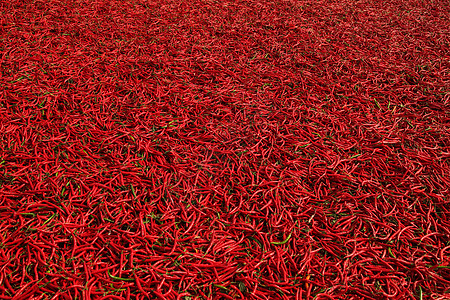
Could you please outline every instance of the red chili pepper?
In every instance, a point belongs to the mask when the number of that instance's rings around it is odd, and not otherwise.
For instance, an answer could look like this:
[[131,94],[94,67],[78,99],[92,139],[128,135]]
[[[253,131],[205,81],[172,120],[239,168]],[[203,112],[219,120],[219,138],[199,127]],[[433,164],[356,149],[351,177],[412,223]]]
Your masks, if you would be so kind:
[[[185,291],[190,297],[311,298],[340,297],[344,294],[371,299],[379,297],[412,298],[427,295],[438,298],[446,289],[449,224],[446,204],[449,143],[445,66],[448,56],[437,39],[445,34],[447,20],[421,15],[421,28],[416,27],[417,12],[407,8],[399,19],[397,3],[384,4],[383,11],[388,18],[372,18],[369,12],[379,10],[378,3],[370,0],[365,6],[338,4],[332,11],[318,1],[302,8],[279,2],[268,5],[234,2],[228,6],[181,1],[175,6],[136,5],[131,15],[127,4],[82,6],[76,3],[33,3],[25,6],[9,1],[3,9],[5,39],[0,50],[2,70],[0,100],[0,224],[0,262],[0,297],[9,297],[31,281],[46,278],[27,296],[31,299],[45,292],[61,298],[149,298],[142,291],[156,290],[159,298],[172,299]],[[63,24],[44,17],[49,10],[56,19],[65,19],[70,12],[76,12],[69,34]],[[397,36],[396,42],[386,49],[383,34]],[[238,279],[245,284],[247,294],[234,286]],[[436,36],[424,40],[423,32],[436,32]],[[409,31],[415,31],[414,39],[404,42]],[[229,22],[229,8],[239,12]],[[236,34],[231,23],[240,25],[241,34]],[[433,13],[442,14],[442,8],[434,5]],[[193,43],[192,28],[196,28],[197,40]],[[301,10],[304,19],[292,18]],[[207,18],[218,22],[203,26]],[[373,64],[376,57],[386,58],[380,63]]]

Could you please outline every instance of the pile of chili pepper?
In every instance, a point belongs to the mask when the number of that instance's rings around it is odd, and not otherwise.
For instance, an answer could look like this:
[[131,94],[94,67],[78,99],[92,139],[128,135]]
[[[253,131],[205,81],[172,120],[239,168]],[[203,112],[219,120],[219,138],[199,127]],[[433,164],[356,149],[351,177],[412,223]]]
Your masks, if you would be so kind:
[[440,0],[406,1],[344,0],[221,0],[13,0],[0,2],[0,299],[449,299],[450,287],[450,22],[448,1]]

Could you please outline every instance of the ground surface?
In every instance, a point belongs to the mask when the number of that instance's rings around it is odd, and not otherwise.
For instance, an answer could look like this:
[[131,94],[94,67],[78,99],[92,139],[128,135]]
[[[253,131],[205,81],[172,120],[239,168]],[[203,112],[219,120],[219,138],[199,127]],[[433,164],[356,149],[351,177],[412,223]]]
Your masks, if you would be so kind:
[[183,299],[383,299],[448,299],[450,283],[450,162],[450,10],[448,1],[260,1],[145,1],[52,1],[0,1],[0,299],[115,299],[140,298]]

